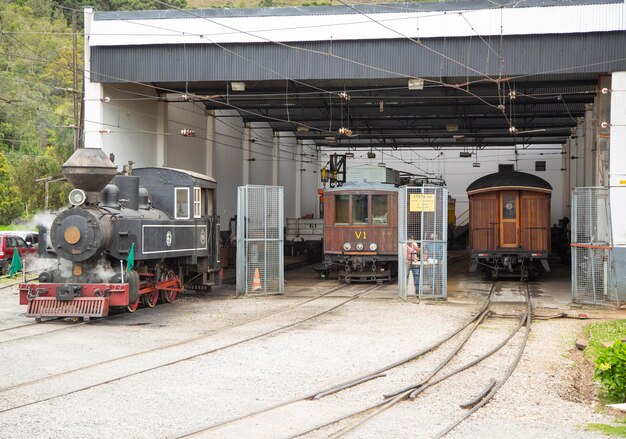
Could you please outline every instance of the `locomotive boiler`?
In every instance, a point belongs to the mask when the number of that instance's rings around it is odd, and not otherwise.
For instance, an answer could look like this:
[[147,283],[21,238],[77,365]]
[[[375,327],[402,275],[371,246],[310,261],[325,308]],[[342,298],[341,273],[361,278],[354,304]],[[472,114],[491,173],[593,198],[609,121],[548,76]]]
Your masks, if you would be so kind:
[[75,189],[70,194],[70,207],[58,213],[40,246],[40,255],[54,253],[54,267],[39,274],[39,283],[26,283],[19,286],[21,304],[28,306],[26,315],[39,320],[44,317],[81,317],[85,319],[107,316],[113,306],[133,312],[141,305],[153,308],[159,301],[168,303],[176,299],[177,294],[187,288],[206,290],[220,282],[218,242],[219,219],[215,214],[215,196],[216,182],[210,177],[187,171],[167,168],[142,168],[132,170],[132,175],[118,175],[116,167],[100,149],[83,148],[77,150],[63,166],[63,173]]
[[537,176],[525,172],[503,171],[484,176],[473,182],[467,189],[470,206],[469,226],[471,259],[470,272],[475,271],[479,266],[483,267],[486,273],[494,278],[505,275],[519,276],[523,280],[539,273],[539,268],[549,271],[548,259],[551,245],[550,206],[552,187],[548,182]]

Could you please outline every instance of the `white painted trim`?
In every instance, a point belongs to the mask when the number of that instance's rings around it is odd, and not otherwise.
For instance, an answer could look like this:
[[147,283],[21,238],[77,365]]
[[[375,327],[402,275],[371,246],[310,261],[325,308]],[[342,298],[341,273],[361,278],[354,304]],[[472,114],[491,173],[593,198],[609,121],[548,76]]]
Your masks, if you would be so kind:
[[[142,225],[142,255],[161,253],[172,253],[176,252],[189,251],[208,250],[208,244],[209,238],[207,229],[207,225]],[[145,247],[145,228],[164,228],[168,229],[177,228],[197,228],[199,229],[204,228],[205,230],[206,242],[204,247],[193,248],[185,249],[167,250],[149,251],[144,251]]]
[[559,34],[621,31],[626,30],[626,3],[574,5],[543,7],[515,8],[421,12],[398,12],[367,14],[288,15],[274,16],[218,17],[193,17],[193,10],[183,19],[94,20],[88,40],[90,46],[115,46],[169,44],[259,43],[274,41],[280,42],[397,39],[409,37],[419,39],[445,37],[474,37],[478,34],[485,36]]

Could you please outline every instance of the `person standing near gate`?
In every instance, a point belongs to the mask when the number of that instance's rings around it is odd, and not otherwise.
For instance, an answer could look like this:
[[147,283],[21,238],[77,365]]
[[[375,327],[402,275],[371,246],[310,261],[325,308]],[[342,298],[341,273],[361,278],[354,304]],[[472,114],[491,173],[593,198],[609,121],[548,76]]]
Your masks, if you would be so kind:
[[411,236],[411,240],[407,244],[407,261],[411,270],[413,276],[413,280],[415,285],[416,293],[419,297],[420,271],[420,263],[421,249],[419,244],[415,241],[413,236]]

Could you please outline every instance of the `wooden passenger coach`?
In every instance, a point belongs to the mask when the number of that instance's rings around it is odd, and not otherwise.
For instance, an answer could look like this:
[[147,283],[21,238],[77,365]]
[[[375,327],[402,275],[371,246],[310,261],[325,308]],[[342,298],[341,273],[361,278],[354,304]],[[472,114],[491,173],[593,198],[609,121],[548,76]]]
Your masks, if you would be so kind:
[[550,205],[552,186],[542,178],[524,172],[504,171],[482,177],[471,184],[467,189],[470,206],[470,245],[472,260],[470,271],[475,271],[479,264],[489,269],[497,276],[499,271],[518,272],[525,278],[535,267],[535,262],[540,261],[545,270],[550,271],[547,259],[550,251]]

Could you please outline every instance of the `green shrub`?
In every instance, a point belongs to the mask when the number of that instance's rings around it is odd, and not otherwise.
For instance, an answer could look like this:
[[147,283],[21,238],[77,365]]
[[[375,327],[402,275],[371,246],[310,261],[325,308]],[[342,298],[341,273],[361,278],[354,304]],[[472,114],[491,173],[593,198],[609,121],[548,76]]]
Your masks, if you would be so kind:
[[598,380],[602,385],[605,391],[608,399],[615,402],[624,402],[626,399],[626,345],[619,340],[611,346],[598,352],[595,361],[596,369],[593,377]]

